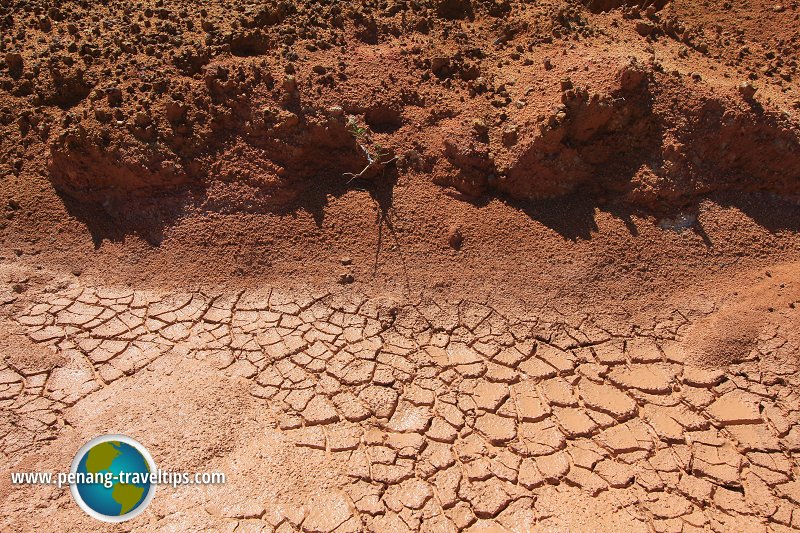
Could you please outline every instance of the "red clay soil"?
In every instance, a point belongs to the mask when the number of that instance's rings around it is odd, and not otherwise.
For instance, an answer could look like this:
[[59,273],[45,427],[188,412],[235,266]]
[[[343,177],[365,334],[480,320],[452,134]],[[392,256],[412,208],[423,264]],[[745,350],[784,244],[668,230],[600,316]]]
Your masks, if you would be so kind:
[[[141,529],[308,531],[765,530],[800,528],[798,485],[800,305],[800,2],[405,0],[354,2],[109,2],[11,1],[0,6],[0,413],[0,453],[10,469],[64,469],[84,440],[103,432],[132,434],[173,469],[224,469],[233,481],[221,489],[167,488],[131,526]],[[0,487],[2,529],[96,528],[63,491],[10,487],[4,474]],[[189,448],[183,459],[167,443],[183,440]]]

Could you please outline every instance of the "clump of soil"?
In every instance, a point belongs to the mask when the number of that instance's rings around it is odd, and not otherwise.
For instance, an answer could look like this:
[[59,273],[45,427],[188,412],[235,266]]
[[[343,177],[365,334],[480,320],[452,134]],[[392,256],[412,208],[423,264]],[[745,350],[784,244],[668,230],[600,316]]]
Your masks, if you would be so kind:
[[548,115],[535,115],[535,109],[521,105],[508,111],[508,124],[497,134],[499,138],[488,140],[474,124],[456,130],[446,142],[445,159],[458,170],[455,176],[444,167],[440,179],[476,196],[494,188],[519,198],[546,198],[570,193],[582,186],[603,197],[621,196],[628,203],[653,211],[673,207],[715,190],[767,190],[787,195],[798,194],[800,130],[786,115],[752,108],[734,94],[695,97],[680,77],[662,72],[658,65],[643,65],[634,61],[617,67],[605,80],[598,64],[587,86],[575,86],[569,78],[561,81],[561,103]]
[[694,364],[712,368],[747,362],[758,361],[764,366],[777,368],[795,361],[800,329],[800,288],[797,283],[798,272],[796,265],[782,265],[773,269],[765,270],[756,281],[733,292],[714,313],[692,325],[685,333],[683,342],[690,361]]
[[[57,9],[31,2],[31,9],[4,13],[2,87],[14,109],[3,108],[6,139],[0,163],[14,167],[19,148],[43,152],[48,159],[47,176],[58,191],[76,200],[101,204],[132,195],[150,198],[191,194],[190,204],[223,211],[289,210],[320,177],[332,178],[331,192],[342,188],[342,175],[356,175],[377,154],[397,154],[401,172],[419,172],[474,197],[497,193],[520,199],[549,198],[585,189],[603,201],[618,201],[646,211],[666,211],[718,190],[766,191],[795,196],[800,182],[800,132],[790,83],[780,95],[772,87],[791,81],[797,62],[789,57],[760,80],[763,70],[741,47],[683,19],[683,9],[668,2],[593,1],[533,9],[523,2],[446,1],[349,6],[278,2],[259,7],[239,6],[232,13],[213,5],[203,9],[180,4],[133,7],[115,3],[101,9],[102,17],[84,1]],[[374,147],[362,146],[345,124],[348,115],[364,126]],[[213,192],[229,186],[243,202],[218,197]],[[780,18],[798,17],[789,9]]]

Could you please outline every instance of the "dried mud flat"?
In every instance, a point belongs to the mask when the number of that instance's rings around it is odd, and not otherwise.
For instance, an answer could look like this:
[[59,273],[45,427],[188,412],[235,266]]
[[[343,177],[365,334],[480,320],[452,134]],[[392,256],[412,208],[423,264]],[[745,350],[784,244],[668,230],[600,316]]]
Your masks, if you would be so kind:
[[800,138],[797,51],[800,44],[800,3],[753,1],[702,6],[693,2],[396,0],[382,2],[140,3],[10,2],[0,7],[0,390],[0,529],[98,529],[62,489],[10,485],[9,471],[63,471],[86,440],[103,433],[124,433],[144,443],[163,470],[226,472],[229,482],[219,486],[161,487],[145,513],[113,530],[162,531],[776,531],[800,529]]
[[[699,366],[696,351],[719,341],[708,322],[728,313],[712,304],[668,310],[649,328],[633,327],[615,316],[566,316],[548,307],[508,316],[486,303],[425,298],[410,304],[347,293],[172,293],[90,287],[67,281],[25,299],[31,302],[9,318],[2,377],[4,405],[3,453],[23,465],[55,469],[69,459],[70,445],[95,432],[124,430],[143,441],[172,468],[228,471],[229,485],[162,495],[136,529],[360,531],[454,530],[519,531],[550,528],[627,530],[744,529],[796,527],[798,497],[794,455],[800,448],[796,357],[799,344],[797,313],[783,313],[755,336],[725,347],[739,362],[722,369]],[[63,492],[14,488],[1,505],[10,523],[22,529],[46,522],[79,529],[87,520]],[[772,292],[783,271],[756,287]],[[729,326],[748,329],[737,314]],[[31,501],[53,501],[32,511]],[[800,299],[796,285],[788,301]]]

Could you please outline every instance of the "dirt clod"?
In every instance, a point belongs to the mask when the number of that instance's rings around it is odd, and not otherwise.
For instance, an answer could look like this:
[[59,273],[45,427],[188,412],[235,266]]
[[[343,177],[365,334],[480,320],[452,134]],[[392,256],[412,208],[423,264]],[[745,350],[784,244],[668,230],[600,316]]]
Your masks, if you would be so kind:
[[452,249],[458,250],[462,247],[464,239],[463,235],[459,226],[455,225],[450,227],[448,234],[448,244]]

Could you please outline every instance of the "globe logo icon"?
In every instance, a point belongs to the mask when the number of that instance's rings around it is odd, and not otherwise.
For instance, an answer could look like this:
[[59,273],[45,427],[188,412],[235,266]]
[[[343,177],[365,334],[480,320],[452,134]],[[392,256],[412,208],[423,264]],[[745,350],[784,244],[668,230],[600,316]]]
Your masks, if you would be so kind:
[[77,481],[69,485],[73,498],[82,510],[96,519],[107,522],[122,522],[133,518],[143,512],[153,498],[156,485],[151,478],[156,472],[156,466],[149,452],[138,442],[124,435],[105,435],[91,440],[79,450],[72,462],[71,471]]

